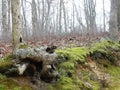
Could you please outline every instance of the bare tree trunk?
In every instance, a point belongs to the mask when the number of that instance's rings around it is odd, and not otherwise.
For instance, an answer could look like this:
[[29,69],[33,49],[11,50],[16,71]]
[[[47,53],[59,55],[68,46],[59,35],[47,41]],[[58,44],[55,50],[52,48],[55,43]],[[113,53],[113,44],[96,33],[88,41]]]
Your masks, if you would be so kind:
[[61,33],[62,29],[61,31],[62,27],[61,23],[62,13],[62,0],[60,0],[59,11],[59,34],[61,34]]
[[39,39],[42,34],[41,25],[42,25],[41,14],[41,5],[40,1],[42,0],[37,0],[37,4],[38,2],[37,6],[38,16],[38,22],[39,34],[39,36],[40,34]]
[[59,5],[57,5],[57,13],[56,17],[57,15],[56,20],[56,25],[55,23],[56,29],[56,33],[58,36],[59,30]]
[[120,0],[117,0],[117,7],[118,13],[117,17],[119,18],[117,18],[118,22],[117,20],[118,24],[118,30],[120,33]]
[[21,32],[22,28],[21,25],[21,21],[20,8],[20,0],[11,0],[11,6],[12,10],[11,8],[12,12],[12,37],[13,49],[13,53],[14,55],[16,51],[18,46],[22,41],[22,37]]
[[75,9],[74,2],[72,6],[73,10],[72,8],[71,19],[71,34],[75,33],[74,32],[75,24],[74,25],[75,21]]
[[8,22],[7,15],[7,0],[2,0],[2,39],[4,39],[6,41],[8,38],[8,25],[7,20]]
[[105,18],[105,7],[104,0],[103,1],[103,27],[104,33],[106,31]]
[[93,36],[95,32],[96,33],[97,32],[96,29],[96,10],[95,12],[96,3],[95,2],[97,1],[91,0],[84,0],[84,6],[85,18],[87,26],[88,33],[92,34]]
[[45,31],[44,30],[44,23],[45,19],[44,21],[45,17],[44,18],[45,14],[45,3],[44,5],[45,1],[43,0],[42,1],[42,16],[41,29],[43,35]]
[[32,0],[32,24],[33,36],[34,40],[38,37],[37,28],[38,27],[37,24],[37,12],[35,0]]
[[63,9],[64,17],[64,21],[65,33],[67,33],[67,24],[66,13],[66,9],[63,1]]
[[49,16],[51,8],[51,4],[50,0],[47,0],[47,14],[45,18],[45,23],[46,21],[45,26],[45,31],[48,32],[49,32],[48,29],[49,25],[50,27],[49,22]]
[[26,40],[28,39],[27,24],[26,15],[25,7],[26,9],[26,0],[21,0],[22,8],[23,13],[22,11],[23,15],[23,19],[22,23],[23,21],[22,25],[23,35]]
[[9,0],[8,1],[8,30],[11,31],[11,6],[10,5],[11,1]]
[[[81,7],[79,7],[79,9],[77,9],[77,6],[76,7],[75,0],[72,1],[76,13],[76,18],[79,24],[79,30],[78,33],[84,33],[85,31],[83,31],[85,29],[85,27],[82,21],[82,16],[81,16]],[[80,30],[82,30],[80,31]],[[82,31],[82,32],[81,32]]]
[[116,41],[118,40],[118,11],[117,2],[118,4],[117,0],[111,0],[111,5],[110,18],[109,25],[110,35],[110,39]]

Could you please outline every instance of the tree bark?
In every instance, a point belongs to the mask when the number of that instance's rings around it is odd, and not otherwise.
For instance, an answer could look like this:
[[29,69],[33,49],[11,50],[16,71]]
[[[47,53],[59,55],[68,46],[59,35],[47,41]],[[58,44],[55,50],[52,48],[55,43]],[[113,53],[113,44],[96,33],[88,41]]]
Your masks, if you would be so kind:
[[38,33],[37,30],[38,32],[37,28],[38,30],[37,26],[38,28],[37,22],[38,24],[37,17],[37,13],[36,4],[35,0],[32,0],[32,5],[31,3],[32,7],[32,28],[33,32],[32,30],[33,34],[32,32],[34,40],[38,37]]
[[96,4],[94,0],[84,0],[84,9],[85,15],[85,19],[87,26],[88,33],[94,35],[96,31],[96,11],[95,10]]
[[8,36],[8,27],[7,29],[8,25],[7,20],[8,22],[7,15],[7,0],[2,0],[2,28],[3,32],[2,30],[2,36],[5,41],[9,38],[7,38]]
[[109,36],[111,40],[116,41],[118,40],[118,16],[119,18],[118,11],[118,1],[116,0],[111,0],[111,6],[110,17],[109,26],[110,36]]
[[12,36],[13,50],[13,54],[14,54],[16,50],[18,45],[22,42],[22,37],[21,32],[22,28],[21,25],[21,21],[20,8],[20,0],[11,0],[11,6],[12,10],[11,8],[12,12]]

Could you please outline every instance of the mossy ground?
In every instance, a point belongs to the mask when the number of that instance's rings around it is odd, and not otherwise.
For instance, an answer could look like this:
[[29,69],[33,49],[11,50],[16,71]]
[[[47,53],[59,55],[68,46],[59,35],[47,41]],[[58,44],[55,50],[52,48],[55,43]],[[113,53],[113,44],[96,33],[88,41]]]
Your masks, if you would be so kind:
[[10,55],[6,55],[5,57],[0,59],[0,68],[4,68],[10,66],[12,64],[11,60],[11,56]]
[[22,86],[17,83],[10,78],[7,78],[7,77],[0,74],[0,90],[31,90],[33,89],[29,86]]
[[[88,53],[89,55],[89,53],[87,49],[87,47],[76,47],[72,48],[67,48],[60,50],[56,50],[56,53],[60,56],[61,56],[65,57],[65,61],[58,66],[63,68],[58,68],[61,69],[63,70],[63,73],[65,69],[67,72],[74,72],[74,71],[76,68],[78,64],[79,63],[83,63],[84,64],[86,60],[85,59],[87,55]],[[60,72],[62,72],[61,70]]]
[[[93,44],[91,48],[85,47],[76,47],[60,49],[57,49],[56,52],[57,53],[61,63],[57,66],[57,68],[61,76],[59,81],[57,84],[49,86],[49,90],[120,90],[120,67],[114,65],[114,62],[118,60],[120,60],[120,44],[110,41],[104,41],[99,43]],[[10,78],[8,78],[0,74],[0,90],[31,90],[31,87],[29,86],[22,86],[17,83]],[[110,79],[108,79],[108,85],[106,86],[104,86],[100,80],[92,80],[90,76],[91,72],[92,74],[96,74],[98,73],[94,72],[95,69],[98,70],[102,70],[100,72],[109,74]],[[6,67],[12,64],[10,57],[8,57],[3,60],[2,58],[0,61],[0,68]],[[97,69],[96,68],[92,67],[92,69],[89,64],[90,61],[88,60],[90,57],[91,62],[95,62],[97,67]],[[26,48],[28,46],[22,47]]]
[[110,80],[109,85],[106,89],[107,90],[120,90],[120,67],[112,66],[110,64],[108,68],[106,68],[106,71],[110,74],[112,79]]
[[[110,41],[104,41],[99,43],[93,44],[94,45],[90,48],[84,47],[79,47],[67,48],[60,50],[55,51],[60,55],[60,56],[65,57],[63,62],[58,66],[58,69],[61,75],[61,79],[60,80],[56,85],[52,85],[50,86],[50,90],[119,90],[120,88],[120,68],[112,64],[115,60],[119,60],[120,56],[119,54],[120,50],[120,45],[117,43]],[[94,72],[90,70],[88,63],[89,62],[86,57],[90,57],[92,61],[92,62],[96,62],[98,66],[96,67],[100,69],[101,69],[102,73],[108,73],[112,78],[109,79],[111,80],[108,80],[108,86],[102,86],[103,82],[102,83],[99,79],[98,81],[91,80],[90,75],[91,72]]]
[[[61,76],[59,83],[55,84],[57,85],[50,86],[51,90],[92,90],[90,89],[98,90],[99,86],[99,83],[95,82],[90,80],[88,69],[84,68],[87,66],[87,61],[86,59],[89,54],[89,49],[86,47],[74,47],[72,48],[66,48],[62,50],[58,50],[56,51],[57,53],[58,54],[63,57],[65,57],[66,61],[65,59],[64,62],[61,63],[58,67],[58,71],[60,72]],[[90,87],[89,85],[87,87],[86,83],[87,85],[87,82],[92,86],[94,87]],[[80,68],[80,72],[79,70]]]
[[[20,84],[16,82],[11,78],[9,78],[4,75],[0,74],[0,90],[32,90],[32,87],[28,85],[18,85]],[[5,59],[0,59],[0,69],[5,69],[9,68],[12,64],[12,57],[14,56],[8,55],[7,55],[3,58]]]

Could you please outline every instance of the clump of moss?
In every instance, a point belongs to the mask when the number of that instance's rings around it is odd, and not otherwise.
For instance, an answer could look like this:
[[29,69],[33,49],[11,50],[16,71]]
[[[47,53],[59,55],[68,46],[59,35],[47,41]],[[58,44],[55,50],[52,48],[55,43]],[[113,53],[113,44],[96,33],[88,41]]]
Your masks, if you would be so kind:
[[102,59],[103,58],[108,60],[112,62],[113,62],[120,59],[120,44],[116,43],[118,42],[108,41],[107,40],[99,43],[94,44],[91,48],[90,51],[90,56],[96,58],[94,59],[99,59],[97,58]]
[[102,41],[104,42],[97,43],[92,46],[90,50],[90,56],[94,58],[94,60],[95,60],[99,61],[100,65],[103,65],[105,70],[107,71],[104,73],[109,73],[110,77],[110,81],[108,78],[108,81],[107,79],[108,85],[107,87],[103,87],[103,90],[119,90],[120,88],[120,78],[119,80],[120,76],[119,77],[120,73],[120,68],[116,66],[115,66],[116,64],[114,63],[118,61],[119,59],[120,61],[120,44],[116,42],[110,41]]
[[0,61],[0,69],[6,68],[12,65],[12,56],[11,55],[7,55],[1,60]]
[[23,48],[24,49],[29,47],[27,44],[23,43],[21,43],[18,47],[18,49],[22,49]]
[[75,47],[71,48],[67,48],[60,50],[61,49],[57,50],[56,49],[56,53],[60,56],[62,56],[66,58],[66,60],[63,60],[65,61],[58,66],[61,67],[62,67],[63,71],[65,70],[69,72],[73,72],[75,69],[78,63],[84,63],[86,60],[85,59],[88,53],[89,53],[86,47]]
[[57,85],[50,86],[50,90],[80,90],[79,86],[78,86],[72,78],[64,76],[63,75],[60,79],[59,83],[55,84]]
[[109,90],[119,90],[120,88],[120,68],[113,65],[109,65],[105,70],[107,70],[105,71],[111,75],[111,79],[109,80],[109,84],[107,88]]
[[80,79],[81,78],[79,78],[75,80],[72,75],[74,73],[76,73],[77,65],[81,63],[82,64],[86,62],[86,58],[89,53],[87,48],[85,47],[74,47],[72,48],[65,48],[61,50],[59,49],[56,50],[56,54],[57,52],[59,59],[61,56],[63,60],[64,59],[62,62],[62,63],[59,64],[58,69],[58,70],[61,75],[61,77],[59,83],[55,84],[57,85],[50,86],[50,89],[53,90],[80,90],[81,86],[82,88],[82,83]]
[[[120,74],[119,70],[120,68],[113,65],[112,66],[112,62],[117,61],[115,60],[120,60],[120,44],[117,43],[112,41],[106,41],[108,40],[98,43],[94,44],[88,51],[88,48],[84,47],[80,48],[80,47],[67,48],[60,50],[56,50],[57,53],[59,58],[61,57],[63,61],[59,64],[58,69],[61,75],[60,81],[57,84],[50,87],[51,90],[101,90],[101,87],[104,90],[119,90],[120,86],[120,80],[117,80],[120,78]],[[87,63],[86,60],[87,55],[90,55],[91,59],[99,61],[101,62],[98,64],[98,68],[100,64],[103,69],[106,68],[106,70],[112,77],[109,84],[106,82],[109,85],[107,86],[101,86],[104,84],[100,81],[92,80],[90,77],[90,72],[89,67],[85,67],[84,69],[84,64]],[[79,73],[79,71],[77,66],[80,66],[79,70],[80,69],[81,69]],[[106,73],[105,70],[104,72]],[[93,58],[94,56],[94,59]],[[103,67],[104,66],[106,67]]]
[[1,74],[0,75],[0,90],[31,90],[33,89],[29,86],[23,85],[25,86],[21,86],[10,78],[8,78],[5,76]]
[[[32,88],[31,87],[26,85],[22,86],[21,86],[16,82],[10,78],[9,78],[4,75],[0,74],[0,90],[32,90]],[[2,73],[2,71],[6,71],[12,66],[12,62],[13,56],[11,55],[7,55],[2,59],[0,61],[0,73]]]

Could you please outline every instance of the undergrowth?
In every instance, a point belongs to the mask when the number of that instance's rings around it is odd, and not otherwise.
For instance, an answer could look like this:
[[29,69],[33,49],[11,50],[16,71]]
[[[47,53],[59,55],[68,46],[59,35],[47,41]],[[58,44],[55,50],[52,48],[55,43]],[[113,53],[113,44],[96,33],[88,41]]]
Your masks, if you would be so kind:
[[[75,74],[76,72],[77,67],[80,63],[83,64],[86,62],[86,58],[88,54],[89,54],[88,49],[87,47],[75,47],[71,48],[67,48],[61,49],[56,50],[56,52],[59,56],[58,57],[62,59],[61,61],[63,62],[58,66],[58,70],[61,75],[61,77],[59,83],[58,83],[55,85],[50,87],[51,89],[52,90],[81,90],[82,86],[82,81],[78,78],[75,80],[73,76],[74,72]],[[78,77],[77,75],[74,77]]]
[[108,40],[98,43],[94,44],[90,49],[90,56],[95,58],[96,59],[98,58],[101,59],[99,58],[103,59],[101,58],[109,60],[110,62],[114,63],[114,61],[116,61],[120,59],[120,44],[112,41],[106,41]]
[[24,86],[21,86],[10,78],[9,78],[5,76],[0,74],[0,90],[31,90],[33,89],[29,86],[25,86],[27,85]]
[[108,66],[110,67],[106,68],[106,72],[108,72],[110,74],[112,79],[109,81],[109,86],[106,88],[109,90],[120,90],[120,67],[112,66],[114,65],[110,65]]
[[[108,87],[105,87],[101,89],[105,90],[119,90],[120,86],[120,68],[115,66],[114,63],[115,61],[120,60],[120,44],[110,41],[104,41],[99,43],[93,44],[91,48],[85,47],[76,47],[60,49],[57,49],[56,52],[58,55],[58,61],[61,63],[57,65],[58,72],[59,72],[61,76],[59,81],[58,83],[54,85],[50,85],[50,90],[100,90],[101,88],[101,83],[100,81],[95,81],[90,79],[90,72],[92,72],[92,70],[88,67],[90,66],[85,66],[86,63],[88,63],[86,58],[89,56],[92,60],[93,57],[95,59],[93,59],[96,63],[98,59],[101,63],[100,65],[106,66],[101,68],[101,69],[105,68],[105,73],[108,73],[112,77],[108,84],[109,84]],[[0,74],[0,90],[31,90],[27,88],[31,88],[29,86],[25,88],[22,87],[16,83],[11,79],[4,76]],[[10,55],[9,56],[2,59],[0,61],[0,68],[6,67],[12,64]],[[21,48],[25,48],[28,46],[23,47]],[[80,71],[77,69],[81,69]],[[82,67],[79,67],[80,66]]]
[[[119,78],[120,73],[116,71],[120,69],[120,68],[112,68],[110,67],[112,62],[113,62],[120,59],[120,44],[116,43],[117,42],[107,41],[107,40],[102,42],[93,44],[94,45],[90,48],[85,47],[81,47],[65,48],[61,50],[60,49],[56,50],[56,51],[59,56],[58,57],[62,59],[60,59],[62,63],[58,66],[58,71],[60,72],[61,76],[60,82],[55,85],[51,86],[50,85],[51,90],[100,90],[101,88],[101,83],[98,81],[94,81],[90,79],[89,73],[86,69],[80,70],[83,72],[81,72],[82,77],[78,74],[77,70],[79,65],[84,66],[85,63],[87,63],[86,58],[87,56],[94,57],[94,60],[103,59],[100,61],[104,62],[105,65],[107,65],[107,67],[104,67],[108,70],[105,72],[107,72],[114,77],[116,77],[117,78],[113,78],[114,84],[112,81],[111,84],[110,83],[108,87],[102,87],[102,89],[107,90],[120,90],[117,88],[120,88],[118,85],[120,84],[120,80],[114,81]],[[102,60],[104,59],[105,61]],[[109,62],[111,63],[106,63]],[[114,67],[116,67],[115,65]],[[83,78],[85,79],[82,79]]]
[[0,59],[0,69],[5,68],[6,68],[12,65],[12,61],[10,60],[12,60],[12,56],[10,55],[6,55],[5,57]]
[[[12,79],[7,77],[4,75],[3,76],[0,72],[0,90],[32,90],[32,88],[31,87],[26,85],[22,86],[21,86],[16,82]],[[6,55],[3,59],[0,59],[0,71],[5,70],[6,70],[11,67],[12,63],[12,58],[14,57],[10,55]]]
[[[65,58],[64,62],[59,65],[59,67],[62,67],[64,73],[64,69],[65,70],[68,72],[72,72],[70,73],[74,72],[74,71],[76,68],[79,62],[80,63],[85,63],[86,59],[85,59],[89,53],[87,48],[85,47],[72,47],[74,48],[70,48],[60,49],[56,50],[56,52],[59,56],[60,58],[60,56],[65,57]],[[61,71],[61,68],[60,69]]]

